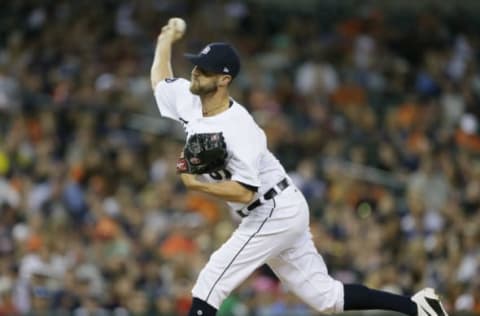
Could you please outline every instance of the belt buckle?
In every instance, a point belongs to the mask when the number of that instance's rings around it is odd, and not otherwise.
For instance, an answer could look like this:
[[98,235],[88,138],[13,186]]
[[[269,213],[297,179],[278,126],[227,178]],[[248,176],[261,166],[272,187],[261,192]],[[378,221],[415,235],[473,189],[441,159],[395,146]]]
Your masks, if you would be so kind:
[[278,193],[274,185],[274,187],[271,188],[260,197],[265,200],[269,200],[276,196]]

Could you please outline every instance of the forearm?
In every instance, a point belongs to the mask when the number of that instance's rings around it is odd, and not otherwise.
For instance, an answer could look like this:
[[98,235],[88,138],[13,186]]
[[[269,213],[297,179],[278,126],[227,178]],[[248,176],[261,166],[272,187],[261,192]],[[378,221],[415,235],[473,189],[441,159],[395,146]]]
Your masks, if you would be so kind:
[[171,53],[172,43],[171,39],[161,35],[159,36],[155,50],[154,58],[151,69],[151,79],[152,89],[155,89],[157,83],[166,78],[173,78],[173,73],[171,65]]
[[220,183],[205,183],[200,187],[200,191],[204,192],[225,200],[232,202],[249,203],[253,198],[253,193],[236,182],[232,181],[224,181]]
[[182,179],[185,185],[189,189],[194,190],[212,195],[218,198],[231,202],[247,203],[251,202],[255,194],[237,182],[233,181],[224,181],[217,183],[209,183],[197,181],[192,181],[186,178],[191,176],[185,176],[185,174],[182,174]]

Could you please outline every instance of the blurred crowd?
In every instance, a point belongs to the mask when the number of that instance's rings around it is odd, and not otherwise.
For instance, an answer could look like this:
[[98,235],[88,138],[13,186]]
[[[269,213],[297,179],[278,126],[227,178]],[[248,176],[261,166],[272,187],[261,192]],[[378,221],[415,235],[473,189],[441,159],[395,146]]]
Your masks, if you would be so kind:
[[[230,41],[242,55],[242,71],[232,87],[232,96],[247,107],[266,132],[272,149],[311,204],[311,231],[332,275],[343,282],[356,282],[408,296],[427,285],[436,288],[449,312],[480,312],[480,93],[478,12],[462,8],[446,12],[439,6],[420,11],[369,6],[367,0],[347,9],[333,1],[296,13],[259,2],[163,0],[121,1],[3,1],[0,13],[0,315],[117,315],[184,315],[190,306],[190,287],[211,253],[227,239],[239,221],[218,200],[185,191],[175,173],[175,161],[184,144],[177,130],[158,115],[148,78],[157,34],[172,15],[186,18],[188,25],[187,36],[174,47],[172,64],[176,75],[189,78],[190,67],[181,54],[197,51],[210,41]],[[266,265],[260,268],[227,299],[218,315],[315,315],[278,282]]]

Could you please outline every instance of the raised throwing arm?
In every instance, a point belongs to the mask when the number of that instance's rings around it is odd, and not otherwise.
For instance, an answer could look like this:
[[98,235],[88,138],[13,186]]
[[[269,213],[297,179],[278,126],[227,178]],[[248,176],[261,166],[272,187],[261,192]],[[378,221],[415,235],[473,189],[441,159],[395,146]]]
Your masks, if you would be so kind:
[[173,77],[173,73],[171,65],[171,54],[172,44],[183,37],[186,29],[186,23],[181,18],[170,18],[168,24],[163,27],[161,32],[158,37],[153,61],[150,74],[152,89],[155,89],[156,85],[162,80]]

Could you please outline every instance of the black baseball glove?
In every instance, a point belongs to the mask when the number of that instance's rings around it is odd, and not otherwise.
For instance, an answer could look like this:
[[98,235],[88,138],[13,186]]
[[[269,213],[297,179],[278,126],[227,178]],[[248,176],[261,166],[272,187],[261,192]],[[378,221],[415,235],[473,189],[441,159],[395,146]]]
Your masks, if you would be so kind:
[[177,162],[177,173],[183,173],[200,174],[209,173],[223,169],[225,165],[227,154],[226,144],[222,132],[217,133],[207,133],[195,134],[188,138],[188,139],[183,152],[183,156]]

